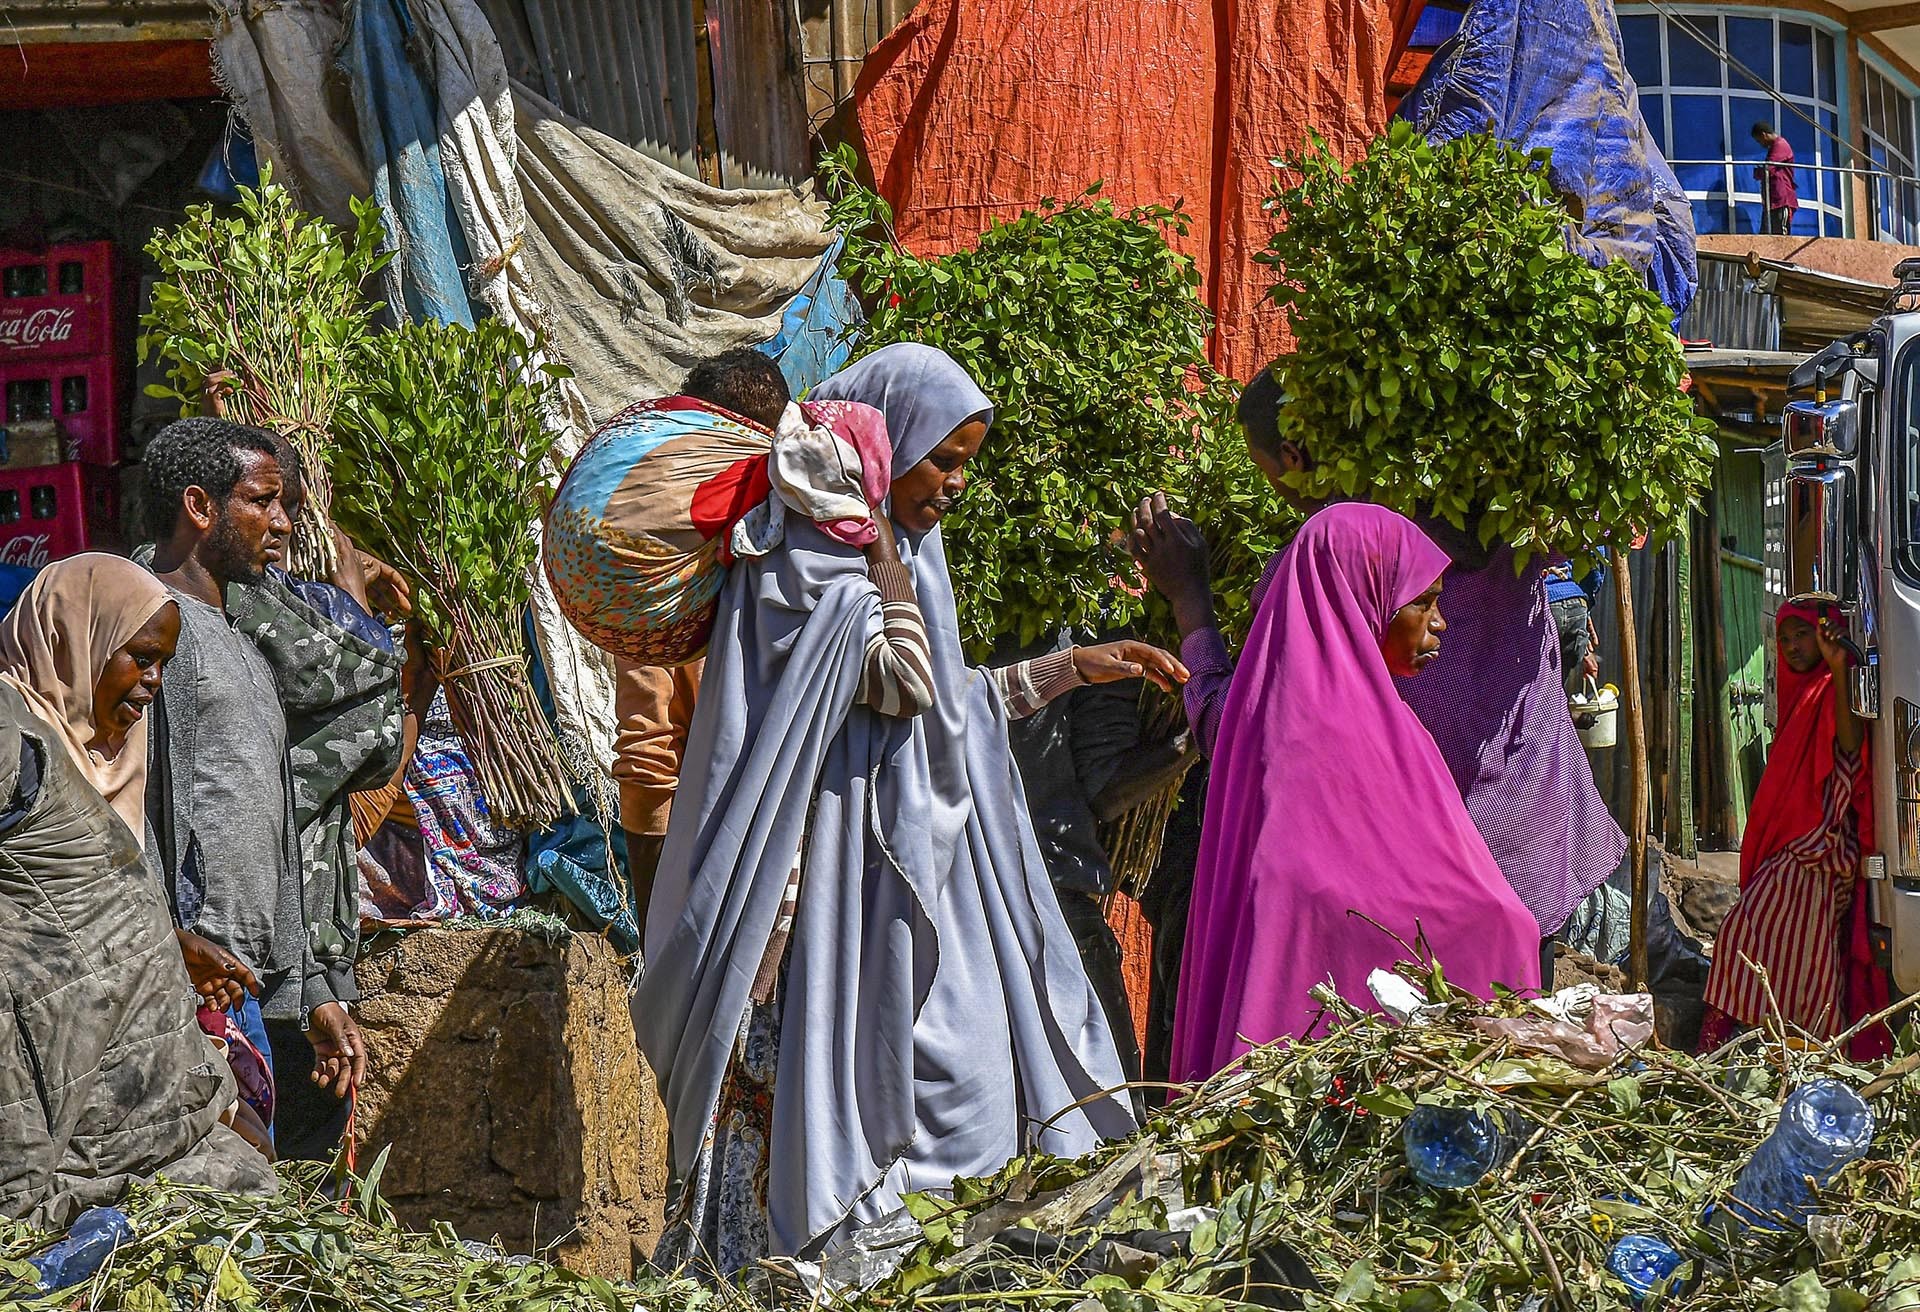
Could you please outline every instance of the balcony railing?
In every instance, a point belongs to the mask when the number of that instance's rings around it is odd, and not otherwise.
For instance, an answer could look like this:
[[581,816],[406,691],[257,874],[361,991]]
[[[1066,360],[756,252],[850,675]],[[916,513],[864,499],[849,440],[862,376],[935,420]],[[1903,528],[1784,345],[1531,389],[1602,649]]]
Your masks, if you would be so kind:
[[[1873,240],[1920,244],[1920,178],[1879,168],[1794,162],[1791,166],[1797,175],[1820,174],[1826,179],[1818,194],[1829,199],[1815,200],[1803,186],[1800,197],[1802,213],[1837,214],[1845,225],[1850,215],[1855,236]],[[1748,208],[1758,213],[1764,201],[1754,172],[1764,161],[1727,157],[1716,159],[1676,159],[1667,161],[1677,172],[1690,168],[1707,167],[1732,170],[1734,190],[1689,188],[1688,194],[1691,200],[1718,204],[1736,212]],[[1855,176],[1866,180],[1874,202],[1865,218],[1854,213],[1852,188],[1848,183]]]

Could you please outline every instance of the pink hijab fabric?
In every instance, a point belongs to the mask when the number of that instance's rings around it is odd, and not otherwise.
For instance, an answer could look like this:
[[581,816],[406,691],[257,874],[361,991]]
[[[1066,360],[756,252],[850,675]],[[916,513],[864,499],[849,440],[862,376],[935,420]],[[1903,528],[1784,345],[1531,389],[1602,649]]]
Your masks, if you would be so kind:
[[1448,556],[1409,520],[1381,507],[1348,502],[1324,509],[1307,521],[1275,570],[1230,687],[1214,756],[1177,1003],[1172,1076],[1183,1082],[1207,1078],[1256,1044],[1311,1034],[1320,1011],[1308,990],[1330,978],[1342,998],[1372,1008],[1367,976],[1413,955],[1404,946],[1422,935],[1451,982],[1487,998],[1496,983],[1529,990],[1539,986],[1539,927],[1494,863],[1429,732],[1399,696],[1380,647],[1393,615],[1441,578]]

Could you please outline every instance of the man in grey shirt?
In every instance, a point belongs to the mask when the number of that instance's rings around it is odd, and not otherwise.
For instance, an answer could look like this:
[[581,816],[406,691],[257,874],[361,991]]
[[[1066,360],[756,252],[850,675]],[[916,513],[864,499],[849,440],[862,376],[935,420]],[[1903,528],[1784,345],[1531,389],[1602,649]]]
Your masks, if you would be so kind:
[[310,947],[288,754],[288,729],[273,671],[255,643],[234,628],[225,605],[229,584],[257,583],[265,574],[272,537],[289,532],[274,441],[267,433],[221,420],[189,418],[169,426],[150,442],[144,459],[159,535],[151,567],[177,598],[183,621],[178,654],[167,670],[154,718],[148,811],[179,921],[238,957],[258,979],[261,993],[234,1012],[237,1023],[276,1066],[283,1112],[290,1101],[289,1077],[308,1069],[312,1083],[341,1097],[364,1074],[365,1046],[347,1010],[352,983],[318,964]]

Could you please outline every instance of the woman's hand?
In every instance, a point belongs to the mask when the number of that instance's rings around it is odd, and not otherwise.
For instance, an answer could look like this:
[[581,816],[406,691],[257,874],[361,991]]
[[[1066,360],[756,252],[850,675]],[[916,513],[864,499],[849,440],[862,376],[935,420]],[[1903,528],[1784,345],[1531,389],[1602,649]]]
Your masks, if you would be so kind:
[[1845,641],[1832,617],[1824,617],[1819,621],[1815,631],[1821,657],[1836,680],[1843,680],[1849,668],[1850,654]]
[[183,929],[176,929],[176,937],[190,979],[197,994],[213,1009],[225,1011],[242,1006],[249,996],[259,994],[259,984],[252,971],[231,953],[203,937]]
[[1823,616],[1815,627],[1815,636],[1821,656],[1832,676],[1835,717],[1835,736],[1838,747],[1849,755],[1859,752],[1864,740],[1864,728],[1853,712],[1849,672],[1852,653],[1836,621],[1831,616]]
[[1208,564],[1209,550],[1203,535],[1191,520],[1170,510],[1164,492],[1143,499],[1137,507],[1129,543],[1132,553],[1152,587],[1170,601],[1183,636],[1213,622],[1212,597]]
[[1081,677],[1087,684],[1101,684],[1141,677],[1148,678],[1164,691],[1170,692],[1188,680],[1189,673],[1186,667],[1170,653],[1146,643],[1132,640],[1123,640],[1090,647],[1074,647],[1073,664]]

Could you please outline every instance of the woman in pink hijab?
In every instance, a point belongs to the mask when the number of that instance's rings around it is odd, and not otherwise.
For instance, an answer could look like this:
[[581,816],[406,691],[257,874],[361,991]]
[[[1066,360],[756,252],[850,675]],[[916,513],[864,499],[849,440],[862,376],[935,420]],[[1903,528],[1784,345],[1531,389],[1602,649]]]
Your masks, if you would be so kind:
[[1438,657],[1444,628],[1438,598],[1448,556],[1409,520],[1381,507],[1345,502],[1314,514],[1278,563],[1231,684],[1216,747],[1178,996],[1172,1066],[1177,1081],[1206,1079],[1255,1044],[1312,1034],[1321,1012],[1308,991],[1326,980],[1355,1005],[1372,1006],[1366,977],[1411,956],[1406,945],[1422,938],[1451,981],[1485,998],[1496,983],[1529,990],[1539,986],[1539,927],[1493,862],[1430,735],[1396,690],[1392,677],[1414,675]]

